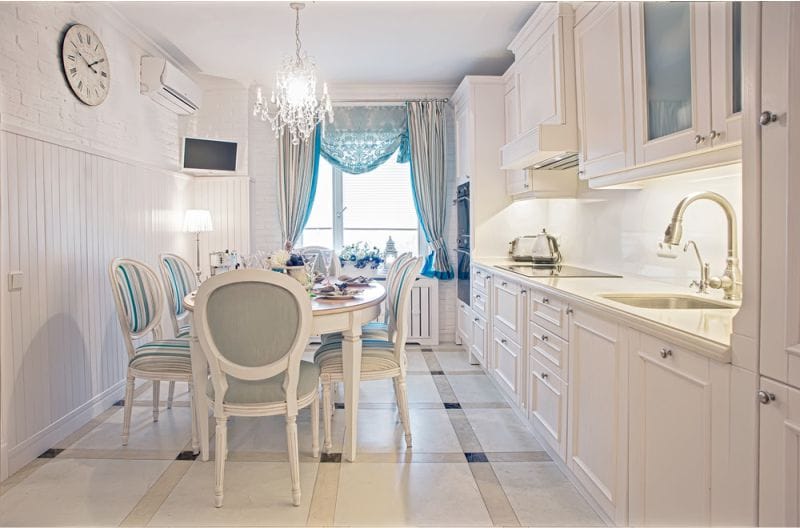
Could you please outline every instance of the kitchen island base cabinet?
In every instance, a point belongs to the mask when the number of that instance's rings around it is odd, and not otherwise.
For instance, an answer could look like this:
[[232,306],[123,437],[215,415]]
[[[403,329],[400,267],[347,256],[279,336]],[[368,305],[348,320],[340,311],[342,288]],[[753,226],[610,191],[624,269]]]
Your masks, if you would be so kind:
[[601,317],[591,311],[575,308],[570,320],[570,355],[569,364],[567,466],[596,502],[617,525],[627,524],[627,416],[628,343],[625,328]]

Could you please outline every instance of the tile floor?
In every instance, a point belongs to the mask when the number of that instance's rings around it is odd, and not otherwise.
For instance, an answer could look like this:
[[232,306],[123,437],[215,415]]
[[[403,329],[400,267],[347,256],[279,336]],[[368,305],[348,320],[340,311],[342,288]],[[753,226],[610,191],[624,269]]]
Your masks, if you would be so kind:
[[338,404],[333,419],[333,451],[316,460],[310,456],[310,415],[305,409],[299,419],[302,500],[300,508],[291,505],[283,418],[233,418],[229,426],[229,460],[226,465],[224,507],[213,508],[214,464],[192,459],[190,448],[190,421],[186,387],[180,388],[173,410],[162,408],[159,421],[153,423],[149,386],[142,386],[137,393],[129,446],[120,446],[122,406],[115,406],[0,485],[0,525],[7,526],[555,526],[603,525],[602,521],[562,473],[479,367],[469,365],[464,351],[454,344],[431,348],[409,347],[409,395],[414,446],[406,450],[390,382],[363,383],[359,413],[359,456],[355,463],[341,462],[344,410]]

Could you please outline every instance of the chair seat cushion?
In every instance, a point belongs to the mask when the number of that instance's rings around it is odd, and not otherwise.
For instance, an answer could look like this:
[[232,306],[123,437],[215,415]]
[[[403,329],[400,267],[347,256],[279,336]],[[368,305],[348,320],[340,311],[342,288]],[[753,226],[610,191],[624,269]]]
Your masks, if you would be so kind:
[[182,325],[184,326],[179,326],[178,331],[177,338],[186,338],[190,337],[191,331],[191,325]]
[[190,342],[185,339],[166,339],[152,341],[136,348],[135,356],[129,361],[129,367],[142,371],[191,375]]
[[[381,322],[371,322],[362,326],[362,338],[367,339],[384,341],[388,341],[388,325]],[[321,335],[321,341],[323,345],[331,342],[343,340],[343,335],[340,331],[335,333]]]
[[[385,370],[393,370],[400,367],[394,355],[394,344],[388,340],[366,339],[362,341],[362,372],[375,372]],[[320,368],[322,374],[334,374],[343,372],[343,362],[342,341],[332,341],[321,346],[314,355],[314,361]]]
[[[286,401],[286,394],[283,388],[284,373],[265,380],[250,381],[227,376],[228,388],[223,401],[228,404],[254,404],[277,403]],[[300,365],[297,394],[300,399],[314,392],[318,388],[320,371],[318,366],[311,362],[301,361]],[[206,391],[209,398],[214,399],[214,388],[209,377]]]

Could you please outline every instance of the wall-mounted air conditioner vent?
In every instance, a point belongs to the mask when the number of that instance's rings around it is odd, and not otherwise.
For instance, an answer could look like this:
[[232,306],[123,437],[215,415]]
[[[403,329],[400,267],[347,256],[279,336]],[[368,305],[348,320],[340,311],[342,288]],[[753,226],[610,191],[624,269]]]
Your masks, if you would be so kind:
[[193,81],[174,66],[163,58],[146,56],[141,58],[140,87],[140,92],[149,96],[157,103],[178,114],[185,115],[192,114],[199,109],[201,97],[201,90]]

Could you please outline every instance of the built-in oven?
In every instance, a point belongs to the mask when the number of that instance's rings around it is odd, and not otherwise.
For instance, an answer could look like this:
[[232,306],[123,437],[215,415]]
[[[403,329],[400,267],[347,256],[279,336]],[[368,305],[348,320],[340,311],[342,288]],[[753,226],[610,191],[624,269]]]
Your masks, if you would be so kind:
[[471,250],[470,235],[469,211],[470,205],[470,191],[469,182],[458,185],[455,202],[457,213],[457,270],[456,274],[457,278],[457,292],[459,300],[470,305],[470,254]]

